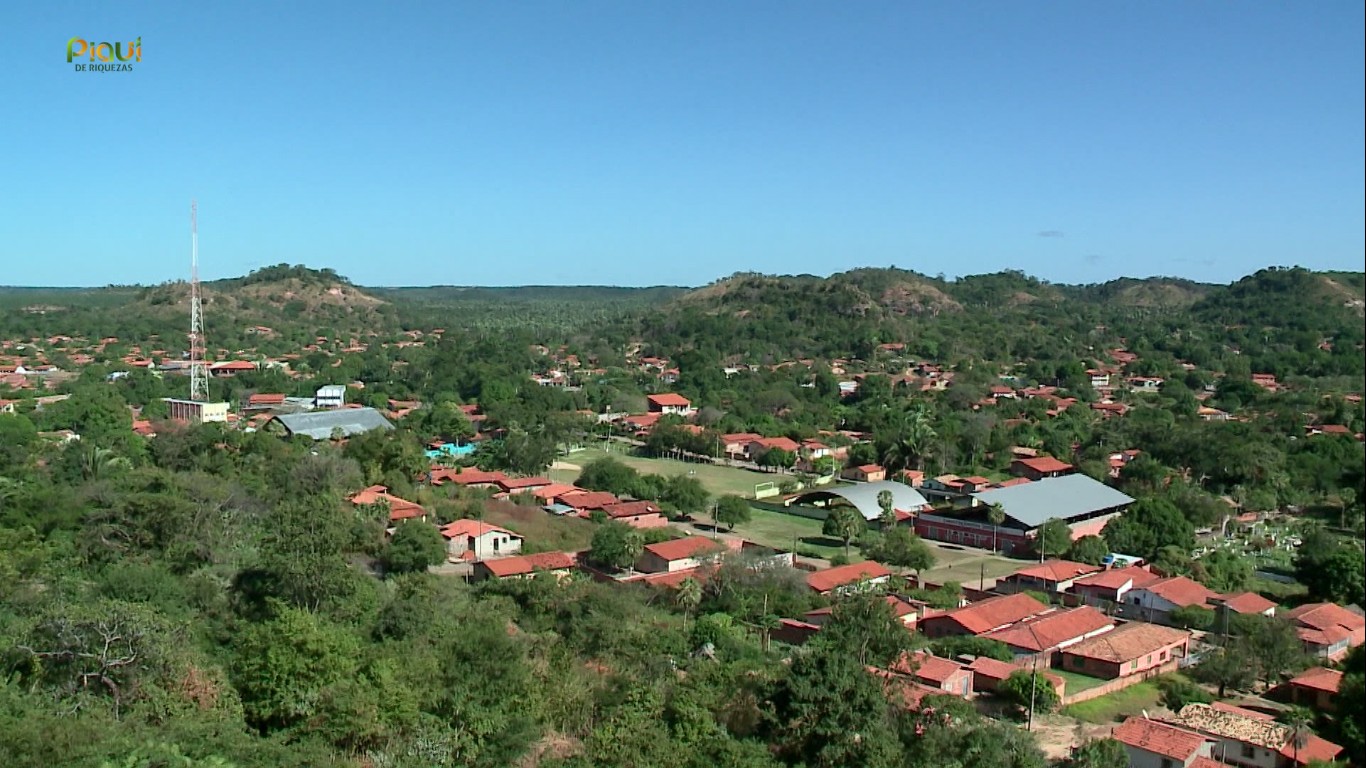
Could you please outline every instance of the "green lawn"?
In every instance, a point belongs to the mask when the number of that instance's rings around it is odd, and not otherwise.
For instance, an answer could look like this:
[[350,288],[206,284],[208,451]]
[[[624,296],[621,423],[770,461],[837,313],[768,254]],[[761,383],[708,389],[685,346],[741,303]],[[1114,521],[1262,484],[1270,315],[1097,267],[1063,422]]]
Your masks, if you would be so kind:
[[[826,559],[843,553],[843,544],[822,534],[822,521],[791,515],[751,506],[751,521],[736,527],[735,533],[765,546],[786,550],[792,550],[795,537],[798,548],[805,552],[811,552]],[[857,548],[851,544],[850,551],[850,561],[863,560]]]
[[936,560],[935,567],[925,572],[922,577],[927,581],[941,584],[948,581],[956,581],[970,588],[977,588],[983,578],[988,581],[1008,575],[1028,565],[1027,561],[1013,559],[981,550],[951,549],[930,541]]
[[1072,694],[1090,689],[1109,681],[1099,678],[1092,677],[1070,671],[1057,669],[1049,669],[1050,673],[1062,678],[1066,681],[1065,694]]
[[1107,695],[1068,706],[1063,709],[1063,714],[1087,722],[1097,724],[1106,724],[1122,720],[1131,715],[1141,714],[1142,710],[1152,710],[1158,708],[1161,694],[1156,684],[1151,681],[1145,681]]
[[[749,498],[753,496],[755,484],[763,482],[778,482],[790,476],[770,473],[763,473],[741,468],[657,458],[635,456],[615,450],[609,454],[599,448],[578,450],[564,457],[560,461],[581,467],[593,461],[609,455],[642,473],[670,476],[691,473],[714,495],[734,494]],[[559,482],[572,483],[579,475],[579,470],[556,469],[549,472],[550,479]]]

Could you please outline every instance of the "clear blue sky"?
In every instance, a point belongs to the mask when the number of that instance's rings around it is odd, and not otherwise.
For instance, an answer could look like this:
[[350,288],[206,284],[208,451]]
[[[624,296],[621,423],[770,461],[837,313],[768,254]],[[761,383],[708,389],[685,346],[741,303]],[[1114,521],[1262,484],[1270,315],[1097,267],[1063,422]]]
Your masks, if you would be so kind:
[[[280,262],[326,266],[368,285],[702,284],[736,271],[827,274],[858,266],[896,266],[951,276],[1016,268],[1058,283],[1161,274],[1224,282],[1272,264],[1361,270],[1366,253],[1363,4],[1360,0],[1221,2],[802,2],[595,2],[120,2],[2,3],[0,62],[0,284],[90,285],[175,280],[188,273],[188,201],[199,199],[202,273],[213,279]],[[75,73],[64,54],[73,35],[94,41],[143,39],[143,59],[131,73]]]

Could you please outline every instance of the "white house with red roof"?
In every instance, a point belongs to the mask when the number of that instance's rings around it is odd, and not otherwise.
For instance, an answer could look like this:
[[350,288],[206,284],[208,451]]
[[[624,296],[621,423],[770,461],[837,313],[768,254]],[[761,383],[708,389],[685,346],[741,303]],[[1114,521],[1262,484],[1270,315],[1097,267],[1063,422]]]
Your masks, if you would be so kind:
[[1366,617],[1333,603],[1312,603],[1299,606],[1285,613],[1283,617],[1295,625],[1298,636],[1308,652],[1316,656],[1336,661],[1346,656],[1350,649],[1366,642]]
[[729,550],[727,543],[703,536],[689,536],[687,537],[646,545],[637,563],[637,570],[649,573],[672,572],[693,569]]
[[694,411],[691,402],[685,397],[676,393],[662,393],[658,394],[647,395],[647,405],[649,413],[670,414],[684,416],[691,415]]
[[547,573],[559,578],[567,577],[575,569],[577,561],[573,554],[562,552],[549,552],[526,555],[516,555],[475,562],[471,578],[474,582],[489,579],[507,579],[530,578],[543,573]]
[[998,582],[996,589],[1000,592],[1015,592],[1029,590],[1036,590],[1051,594],[1058,594],[1068,591],[1079,578],[1100,572],[1102,568],[1098,566],[1057,559],[1019,569]]
[[892,572],[880,563],[869,560],[862,562],[839,566],[811,573],[806,577],[807,584],[814,591],[820,594],[843,593],[857,591],[885,584],[890,580]]
[[1171,614],[1179,608],[1196,607],[1213,609],[1213,601],[1223,596],[1193,580],[1183,576],[1174,576],[1160,579],[1131,591],[1123,605],[1122,613],[1128,617],[1159,623],[1168,623],[1171,619]]
[[1196,760],[1211,758],[1215,740],[1195,731],[1160,721],[1138,716],[1132,716],[1114,729],[1111,737],[1123,744],[1128,755],[1130,768],[1195,768]]
[[478,520],[470,519],[461,519],[443,526],[439,531],[447,541],[448,560],[477,561],[508,556],[520,553],[523,543],[521,536],[510,530]]
[[1073,583],[1069,591],[1084,603],[1098,607],[1107,608],[1115,604],[1126,602],[1129,592],[1136,587],[1142,587],[1161,579],[1160,576],[1141,566],[1130,566],[1110,569],[1077,578]]

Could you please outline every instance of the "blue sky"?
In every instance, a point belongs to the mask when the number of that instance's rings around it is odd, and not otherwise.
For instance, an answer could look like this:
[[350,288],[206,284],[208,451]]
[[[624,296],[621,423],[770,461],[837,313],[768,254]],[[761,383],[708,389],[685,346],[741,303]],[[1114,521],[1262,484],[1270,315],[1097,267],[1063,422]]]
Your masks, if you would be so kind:
[[[1299,2],[759,2],[458,2],[196,3],[123,1],[4,3],[0,133],[0,284],[91,285],[176,280],[189,271],[188,201],[198,198],[202,273],[214,279],[281,262],[328,266],[366,285],[703,284],[736,271],[827,274],[859,266],[896,266],[949,277],[1016,268],[1054,282],[1098,282],[1120,276],[1174,275],[1223,283],[1271,264],[1361,270],[1366,259],[1363,4],[1358,0]],[[143,39],[143,58],[131,72],[74,72],[64,53],[73,35],[94,41]]]

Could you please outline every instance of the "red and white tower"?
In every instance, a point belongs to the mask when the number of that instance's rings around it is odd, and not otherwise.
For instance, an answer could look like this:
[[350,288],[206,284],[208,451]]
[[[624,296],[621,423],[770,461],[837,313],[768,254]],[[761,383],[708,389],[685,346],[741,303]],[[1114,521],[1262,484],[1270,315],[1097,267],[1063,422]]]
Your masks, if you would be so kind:
[[189,362],[190,386],[190,400],[201,402],[207,401],[207,372],[204,359],[205,353],[205,343],[203,329],[202,310],[198,272],[197,233],[197,203],[192,200],[191,211],[192,246],[192,265],[190,287],[191,292],[190,299],[191,324],[189,336],[190,349]]

